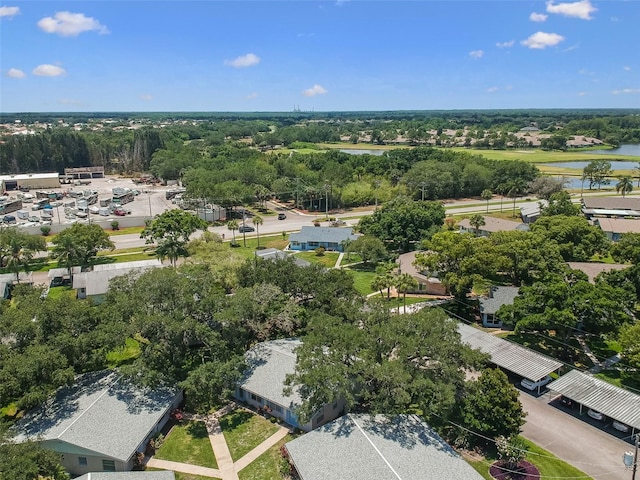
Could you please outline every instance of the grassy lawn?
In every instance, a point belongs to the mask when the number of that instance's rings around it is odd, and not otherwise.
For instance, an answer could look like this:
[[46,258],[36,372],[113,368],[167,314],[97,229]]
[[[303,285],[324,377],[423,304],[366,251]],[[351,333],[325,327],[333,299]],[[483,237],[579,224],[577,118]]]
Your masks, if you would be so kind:
[[4,417],[8,418],[12,418],[16,416],[18,412],[17,406],[15,402],[13,402],[1,408],[0,409],[0,419]]
[[[178,472],[174,472],[175,476],[175,480],[219,480],[214,477],[208,477],[190,474]],[[150,467],[145,468],[146,471],[164,471],[166,470]]]
[[238,474],[240,480],[282,480],[283,476],[280,472],[280,466],[283,461],[280,451],[280,447],[294,438],[290,435],[287,436],[242,470]]
[[345,255],[344,255],[340,266],[343,266],[352,264],[361,263],[362,261],[360,254],[356,253],[348,253],[350,254],[345,253]]
[[[240,245],[237,247],[231,247],[231,242],[232,238],[231,231],[225,234],[226,243],[234,252],[238,253],[246,258],[253,258],[255,254],[258,243],[255,233],[251,233],[255,236],[246,238],[246,248],[244,245],[242,234],[236,233],[236,243]],[[283,235],[260,235],[260,246],[266,248],[284,249],[289,243],[287,235],[283,240]]]
[[177,425],[173,427],[160,448],[156,453],[155,457],[159,459],[197,465],[212,468],[217,468],[217,464],[215,458],[207,433],[205,424],[202,422],[189,422],[185,424]]
[[67,296],[70,298],[75,299],[76,297],[76,291],[70,286],[59,286],[57,287],[51,287],[48,292],[47,297],[51,299],[58,299],[62,297]]
[[608,370],[605,370],[599,373],[595,374],[596,377],[609,383],[619,387],[637,390],[640,390],[640,373],[633,374],[632,372],[627,373],[616,369],[612,369]]
[[107,360],[107,366],[110,368],[115,368],[130,363],[139,356],[141,351],[139,342],[132,338],[127,338],[124,347],[108,352],[106,356]]
[[333,252],[325,252],[323,256],[319,256],[313,251],[307,251],[305,252],[301,252],[296,254],[297,257],[308,261],[315,264],[318,264],[326,268],[333,268],[335,265],[339,256],[339,253]]
[[272,435],[278,430],[278,426],[260,416],[251,413],[244,410],[237,410],[220,418],[220,425],[229,448],[233,461],[237,461],[250,451]]
[[[539,469],[541,478],[590,478],[585,473],[558,458],[550,452],[538,446],[529,440],[523,439],[527,448],[528,452],[526,456],[526,460],[533,464]],[[489,454],[482,460],[473,461],[467,458],[467,462],[479,473],[487,480],[493,480],[493,478],[489,473],[489,467],[498,457],[494,454]]]
[[144,227],[127,227],[125,228],[120,228],[117,230],[110,230],[112,229],[107,230],[108,234],[111,236],[123,235],[132,234],[139,234],[143,231]]
[[365,266],[361,264],[345,268],[345,271],[349,272],[353,276],[355,289],[362,295],[367,295],[374,292],[371,286],[371,284],[376,275],[375,270],[375,265]]

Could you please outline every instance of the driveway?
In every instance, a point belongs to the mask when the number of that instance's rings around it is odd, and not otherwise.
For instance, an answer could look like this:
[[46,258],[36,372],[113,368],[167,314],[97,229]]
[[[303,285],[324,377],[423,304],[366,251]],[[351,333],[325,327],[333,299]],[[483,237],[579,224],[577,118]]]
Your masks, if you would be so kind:
[[528,413],[522,435],[572,465],[597,479],[610,480],[631,480],[631,471],[625,469],[622,460],[624,452],[634,450],[632,445],[617,438],[564,411],[549,404],[551,398],[548,393],[537,398],[524,392],[520,392],[520,399],[524,409]]

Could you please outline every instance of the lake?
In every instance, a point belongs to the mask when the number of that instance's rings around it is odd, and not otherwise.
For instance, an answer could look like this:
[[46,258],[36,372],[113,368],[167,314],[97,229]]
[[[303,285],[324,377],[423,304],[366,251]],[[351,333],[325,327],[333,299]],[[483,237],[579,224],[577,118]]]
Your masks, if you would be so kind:
[[618,155],[640,156],[640,144],[624,144],[614,149],[604,150],[590,150],[589,153],[601,154]]
[[379,150],[359,149],[341,149],[338,151],[345,153],[355,155],[361,155],[366,154],[378,156],[381,156],[387,150]]
[[[570,162],[563,162],[545,163],[540,165],[544,166],[573,169],[582,170],[591,162],[589,161],[572,161]],[[610,161],[611,165],[611,170],[615,172],[619,170],[632,170],[637,168],[640,161],[640,157],[637,161]]]

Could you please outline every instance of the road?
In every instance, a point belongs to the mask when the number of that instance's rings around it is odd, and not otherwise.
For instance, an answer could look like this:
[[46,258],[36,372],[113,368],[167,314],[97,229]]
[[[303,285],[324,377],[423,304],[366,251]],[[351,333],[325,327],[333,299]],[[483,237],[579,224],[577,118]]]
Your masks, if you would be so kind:
[[550,402],[549,394],[545,394],[538,398],[524,392],[520,392],[520,399],[524,409],[528,413],[522,435],[533,442],[551,452],[568,463],[583,471],[595,479],[610,480],[631,480],[631,471],[623,467],[622,458],[624,453],[633,449],[632,445],[589,423],[590,418],[585,415],[580,417],[577,411],[567,411],[555,402]]

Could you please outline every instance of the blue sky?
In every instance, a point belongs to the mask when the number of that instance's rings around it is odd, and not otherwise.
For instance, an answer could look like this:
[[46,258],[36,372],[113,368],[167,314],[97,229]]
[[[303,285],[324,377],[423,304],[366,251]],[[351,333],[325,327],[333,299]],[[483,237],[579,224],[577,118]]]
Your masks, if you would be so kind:
[[528,108],[640,108],[640,2],[636,1],[394,1],[335,0],[245,1],[11,1],[0,3],[0,112],[50,111],[291,111],[295,106],[314,111]]

